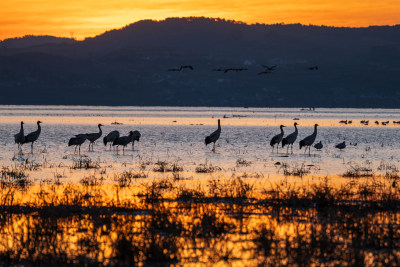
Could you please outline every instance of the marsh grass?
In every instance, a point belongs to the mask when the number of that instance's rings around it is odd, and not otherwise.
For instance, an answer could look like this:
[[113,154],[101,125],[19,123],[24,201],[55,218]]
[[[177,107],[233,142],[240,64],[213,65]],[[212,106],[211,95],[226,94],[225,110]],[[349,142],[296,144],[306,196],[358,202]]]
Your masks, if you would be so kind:
[[299,166],[295,166],[290,169],[289,165],[285,164],[282,165],[283,173],[286,176],[295,176],[302,177],[307,174],[310,174],[311,172],[311,167],[304,164],[302,164]]
[[[400,245],[400,190],[391,186],[391,179],[380,177],[356,178],[354,182],[335,188],[327,178],[311,184],[299,184],[286,182],[272,183],[261,192],[257,191],[251,180],[240,177],[225,179],[210,179],[205,182],[193,180],[186,186],[182,180],[168,179],[145,179],[135,183],[137,172],[127,171],[115,176],[117,185],[107,185],[99,172],[83,177],[79,184],[43,184],[27,199],[18,198],[14,196],[19,189],[7,184],[0,189],[0,262],[13,266],[66,264],[81,266],[145,266],[188,265],[201,263],[220,265],[265,265],[269,266],[284,265],[356,265],[361,262],[365,265],[400,265],[400,256],[398,249]],[[120,190],[118,202],[107,186]],[[5,170],[5,175],[18,176],[16,171]]]
[[100,168],[100,166],[99,162],[94,162],[91,158],[81,156],[83,157],[75,158],[74,157],[73,162],[71,168],[72,169],[96,169]]
[[114,174],[114,179],[113,179],[116,184],[121,187],[127,187],[131,185],[132,181],[136,179],[141,179],[149,177],[147,176],[149,175],[142,171],[138,172],[137,172],[130,170],[126,171],[121,172],[123,173],[118,173]]
[[368,166],[362,166],[356,165],[354,166],[350,166],[350,168],[345,171],[342,175],[342,177],[353,178],[371,177],[375,175],[374,174],[373,169]]
[[166,161],[158,161],[154,164],[156,165],[153,169],[154,172],[179,172],[183,171],[183,167],[176,162],[172,163],[170,163]]
[[206,162],[205,164],[200,164],[195,168],[195,172],[198,173],[212,173],[217,171],[221,171],[223,169],[219,167]]
[[13,187],[21,189],[24,189],[28,187],[31,183],[31,182],[27,173],[26,173],[24,168],[20,167],[3,167],[0,172],[0,183],[2,188],[9,187]]
[[248,161],[242,158],[240,158],[236,160],[236,165],[237,167],[244,166],[246,167],[251,166],[252,162],[250,161]]

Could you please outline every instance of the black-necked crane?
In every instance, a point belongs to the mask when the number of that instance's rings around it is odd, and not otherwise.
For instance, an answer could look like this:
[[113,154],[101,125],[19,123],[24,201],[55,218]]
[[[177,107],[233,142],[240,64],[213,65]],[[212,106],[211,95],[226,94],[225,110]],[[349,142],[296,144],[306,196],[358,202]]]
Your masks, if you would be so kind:
[[293,144],[296,140],[298,135],[298,131],[297,127],[298,123],[296,122],[294,123],[295,131],[284,138],[282,140],[282,146],[283,148],[286,144],[287,146],[287,154],[288,152],[289,146],[291,147],[291,151],[293,154]]
[[218,139],[219,139],[221,131],[220,120],[219,118],[218,120],[218,127],[216,131],[215,131],[205,138],[205,144],[206,146],[211,143],[213,143],[213,147],[212,151],[215,152],[215,144]]
[[25,136],[25,138],[23,142],[24,144],[27,143],[31,143],[31,152],[33,155],[33,145],[35,141],[37,141],[41,133],[41,128],[40,123],[42,123],[41,121],[37,121],[37,130],[33,132],[32,132]]
[[100,138],[102,134],[102,129],[100,128],[104,125],[100,124],[98,124],[99,132],[97,133],[90,133],[85,135],[87,135],[87,139],[90,141],[89,146],[89,150],[90,152],[90,147],[92,147],[92,151],[94,151],[94,150],[93,146],[95,141]]
[[346,148],[346,144],[344,140],[343,142],[336,145],[335,148],[337,148],[341,150],[345,148]]
[[314,131],[313,133],[302,140],[300,141],[299,145],[301,150],[303,146],[306,147],[305,154],[307,150],[307,146],[309,149],[309,156],[310,154],[310,150],[311,146],[314,142],[316,138],[317,134],[317,128],[318,124],[315,124],[314,127]]
[[14,137],[15,143],[18,144],[18,149],[20,153],[22,151],[22,147],[21,147],[24,142],[25,139],[23,126],[24,122],[22,120],[20,124],[20,129],[19,133],[15,134]]
[[112,131],[108,134],[108,135],[103,138],[103,142],[106,147],[109,142],[110,144],[110,149],[111,151],[111,146],[114,141],[118,138],[120,137],[120,135],[119,131],[116,130]]
[[117,154],[118,152],[118,148],[119,146],[123,146],[123,152],[124,154],[124,149],[132,140],[133,133],[134,132],[130,131],[128,136],[123,136],[118,138],[114,140],[112,144],[113,146],[117,146]]
[[314,145],[314,148],[318,150],[322,149],[323,147],[322,141],[320,141]]
[[135,141],[139,141],[141,136],[140,132],[136,130],[134,132],[133,130],[132,137],[132,151],[134,151],[134,143]]
[[79,148],[79,155],[80,153],[80,148],[82,144],[86,141],[87,137],[87,135],[85,134],[77,134],[79,135],[75,135],[75,137],[70,138],[69,143],[68,141],[68,146],[75,146],[74,154],[75,152],[76,154],[76,149]]
[[281,132],[273,137],[270,142],[270,144],[272,147],[272,151],[274,150],[274,146],[277,145],[277,151],[278,153],[278,149],[280,142],[281,142],[284,135],[283,127],[284,128],[285,126],[284,125],[280,125],[280,128]]

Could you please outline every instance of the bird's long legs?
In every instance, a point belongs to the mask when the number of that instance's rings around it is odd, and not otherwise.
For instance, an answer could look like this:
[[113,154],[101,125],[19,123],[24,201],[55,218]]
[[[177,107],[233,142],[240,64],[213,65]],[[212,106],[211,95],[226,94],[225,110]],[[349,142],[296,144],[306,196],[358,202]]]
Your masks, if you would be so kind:
[[215,142],[213,144],[213,148],[212,150],[215,154]]
[[32,141],[31,148],[31,154],[33,154],[33,143]]

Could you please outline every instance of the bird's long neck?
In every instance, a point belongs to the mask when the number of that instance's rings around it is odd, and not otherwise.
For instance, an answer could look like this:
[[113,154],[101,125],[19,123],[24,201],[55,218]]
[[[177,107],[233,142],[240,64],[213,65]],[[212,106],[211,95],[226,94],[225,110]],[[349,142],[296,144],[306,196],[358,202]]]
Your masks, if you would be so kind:
[[313,136],[316,136],[317,134],[317,126],[315,126],[314,129]]
[[281,133],[282,137],[284,135],[284,131],[282,126],[280,127]]
[[99,134],[101,135],[102,134],[102,130],[100,125],[98,126],[99,130]]
[[37,123],[38,128],[37,131],[38,132],[42,131],[41,130],[41,128],[40,123]]
[[298,133],[297,125],[296,124],[294,125],[295,129],[295,133]]
[[23,134],[24,133],[23,124],[21,122],[20,133]]
[[218,130],[221,131],[220,121],[218,121]]

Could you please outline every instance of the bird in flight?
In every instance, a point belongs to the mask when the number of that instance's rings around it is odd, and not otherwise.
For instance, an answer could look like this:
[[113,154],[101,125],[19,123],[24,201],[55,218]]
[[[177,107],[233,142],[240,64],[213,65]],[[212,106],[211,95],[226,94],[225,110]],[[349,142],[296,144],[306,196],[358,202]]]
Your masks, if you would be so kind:
[[266,65],[260,65],[263,66],[263,67],[268,69],[268,71],[271,71],[276,69],[277,65],[275,65],[271,66],[271,67]]

